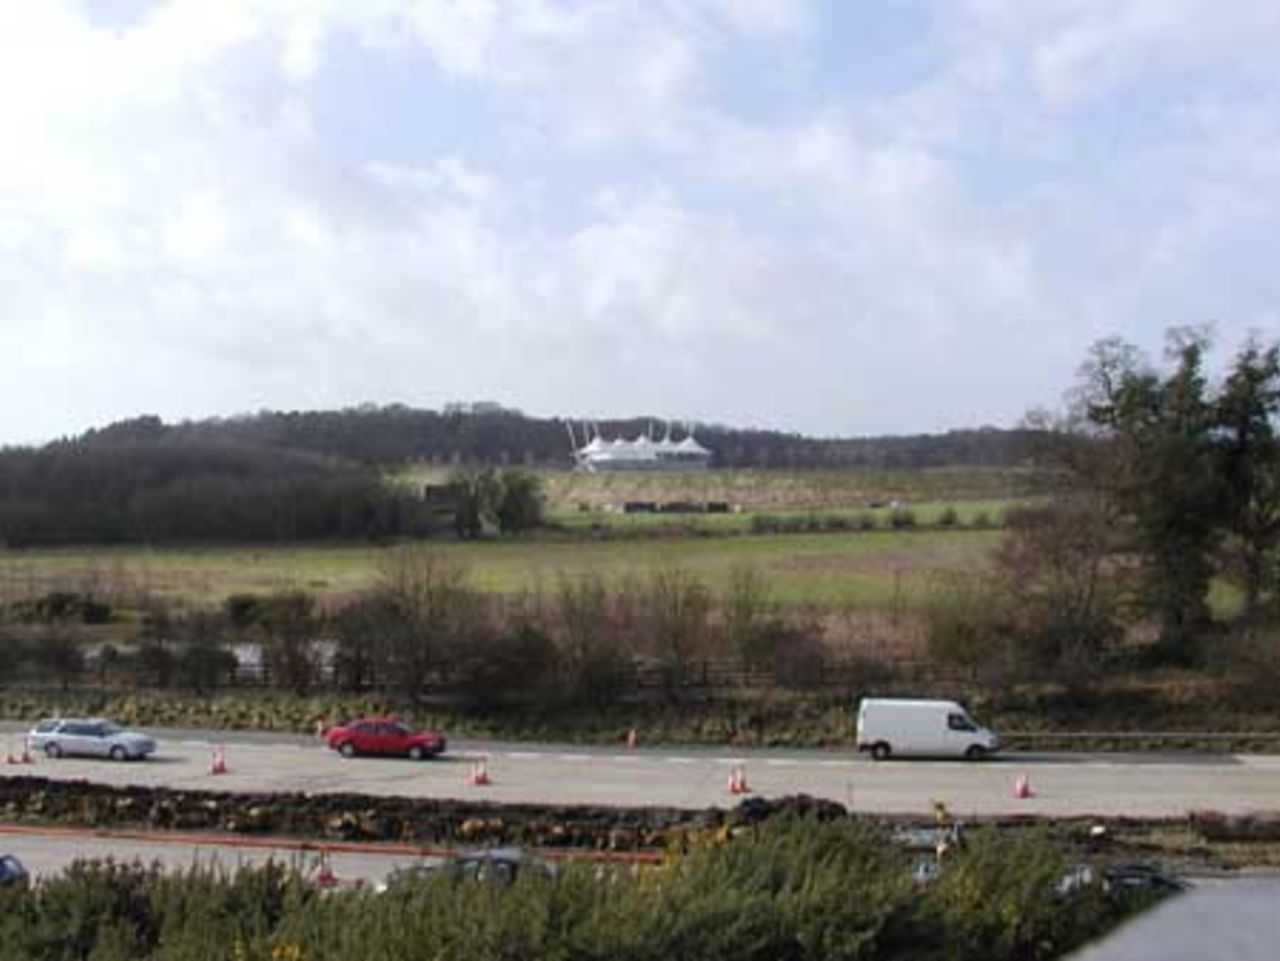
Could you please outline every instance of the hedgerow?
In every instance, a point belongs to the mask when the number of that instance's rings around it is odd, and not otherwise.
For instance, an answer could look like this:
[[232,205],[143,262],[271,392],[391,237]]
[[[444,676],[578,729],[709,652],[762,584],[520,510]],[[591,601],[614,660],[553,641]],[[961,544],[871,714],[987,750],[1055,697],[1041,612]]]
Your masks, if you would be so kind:
[[1010,837],[981,831],[945,859],[935,880],[922,888],[913,880],[911,856],[892,842],[884,828],[869,823],[792,818],[767,824],[652,868],[569,865],[552,877],[526,871],[511,885],[458,880],[436,873],[381,893],[370,890],[320,891],[293,870],[270,864],[225,874],[199,865],[177,875],[138,865],[83,863],[33,888],[0,891],[0,959],[31,961],[214,961],[416,961],[427,958],[659,961],[675,958],[776,961],[910,959],[917,961],[1023,961],[1058,957],[1115,923],[1133,908],[1090,886],[1064,894],[1057,883],[1071,863],[1068,852],[1044,833]]

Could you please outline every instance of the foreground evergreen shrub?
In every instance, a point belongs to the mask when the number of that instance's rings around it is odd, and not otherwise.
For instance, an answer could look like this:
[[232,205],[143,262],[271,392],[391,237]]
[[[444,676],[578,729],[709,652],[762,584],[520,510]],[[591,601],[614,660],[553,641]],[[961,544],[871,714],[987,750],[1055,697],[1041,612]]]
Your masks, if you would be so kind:
[[224,959],[243,961],[411,961],[427,958],[507,959],[809,961],[896,959],[1009,961],[1058,957],[1111,924],[1128,910],[1090,887],[1064,895],[1057,886],[1072,860],[1043,834],[1014,838],[983,831],[946,860],[936,880],[921,889],[912,881],[912,860],[879,827],[855,821],[790,820],[753,827],[731,839],[712,838],[706,847],[658,868],[571,865],[551,878],[527,872],[509,886],[429,876],[382,894],[371,891],[320,892],[291,871],[275,865],[224,875],[201,868],[168,875],[140,866],[84,863],[32,890],[0,890],[0,959],[118,961]]

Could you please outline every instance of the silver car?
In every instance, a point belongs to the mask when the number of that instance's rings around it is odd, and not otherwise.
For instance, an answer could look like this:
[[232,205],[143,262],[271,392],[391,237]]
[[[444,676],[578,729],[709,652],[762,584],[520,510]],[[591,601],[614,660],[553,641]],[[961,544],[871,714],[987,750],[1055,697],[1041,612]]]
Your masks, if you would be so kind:
[[28,744],[31,751],[43,751],[50,759],[65,756],[102,757],[117,760],[142,759],[156,751],[156,742],[145,735],[124,729],[105,719],[54,718],[40,721],[28,734]]

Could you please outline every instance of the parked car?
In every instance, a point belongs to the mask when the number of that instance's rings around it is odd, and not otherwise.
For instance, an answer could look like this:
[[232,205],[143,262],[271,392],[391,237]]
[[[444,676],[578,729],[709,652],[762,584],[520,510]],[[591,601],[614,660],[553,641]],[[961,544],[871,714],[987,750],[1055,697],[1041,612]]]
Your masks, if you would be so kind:
[[50,758],[69,756],[102,757],[118,760],[142,759],[156,752],[156,742],[148,736],[138,732],[126,730],[106,719],[53,718],[40,721],[28,734],[28,743],[31,750],[42,751]]
[[1000,749],[999,739],[993,732],[975,723],[964,709],[954,701],[881,698],[863,698],[859,705],[857,720],[857,749],[869,753],[877,760],[885,760],[892,756],[957,756],[977,760]]
[[549,879],[555,877],[555,867],[539,857],[517,846],[464,852],[443,861],[426,862],[398,869],[390,873],[385,882],[376,887],[379,892],[394,891],[419,881],[438,876],[445,876],[456,882],[480,882],[502,884],[513,884],[520,876],[535,875]]
[[415,731],[394,717],[368,717],[354,720],[328,730],[324,738],[329,747],[347,757],[359,755],[380,755],[403,756],[416,760],[437,756],[446,750],[446,738],[435,732]]
[[0,886],[26,886],[30,880],[28,871],[22,863],[14,854],[0,854]]

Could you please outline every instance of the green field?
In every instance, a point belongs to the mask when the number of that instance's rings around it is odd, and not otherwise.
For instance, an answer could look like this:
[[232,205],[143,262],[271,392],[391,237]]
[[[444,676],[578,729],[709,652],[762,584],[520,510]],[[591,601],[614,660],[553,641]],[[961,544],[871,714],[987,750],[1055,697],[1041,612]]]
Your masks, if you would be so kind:
[[1028,500],[985,499],[947,503],[904,504],[895,509],[886,504],[873,508],[784,509],[769,511],[737,511],[729,513],[625,513],[615,510],[591,509],[558,509],[550,511],[548,519],[553,525],[572,530],[600,527],[610,530],[645,530],[675,528],[688,532],[722,534],[751,532],[759,522],[767,520],[788,527],[792,524],[806,524],[829,530],[840,524],[852,530],[864,524],[880,528],[888,528],[895,510],[909,511],[916,525],[933,526],[947,510],[954,511],[956,524],[963,526],[998,526],[1011,506]]
[[[552,591],[560,575],[598,574],[615,584],[663,568],[681,568],[700,577],[714,590],[726,586],[734,569],[746,566],[760,572],[774,600],[784,604],[853,605],[876,607],[917,604],[937,594],[939,578],[981,564],[1002,535],[997,531],[959,529],[748,536],[661,538],[592,541],[580,539],[430,543],[423,548],[467,568],[475,585],[486,591],[510,593],[541,588]],[[337,599],[372,584],[392,548],[339,546],[323,547],[263,547],[140,548],[136,547],[0,551],[0,599],[26,598],[54,588],[90,591],[100,596],[158,595],[200,603],[216,603],[232,592],[301,589]]]
[[[824,470],[749,469],[678,473],[644,472],[596,473],[541,469],[535,471],[542,480],[552,515],[586,508],[597,510],[631,501],[721,501],[745,512],[862,510],[877,502],[901,501],[911,504],[1009,500],[1038,496],[1048,491],[1051,479],[1044,472],[1015,469],[966,468],[908,469],[849,468]],[[452,468],[419,465],[397,475],[407,483],[445,483],[453,473]]]

